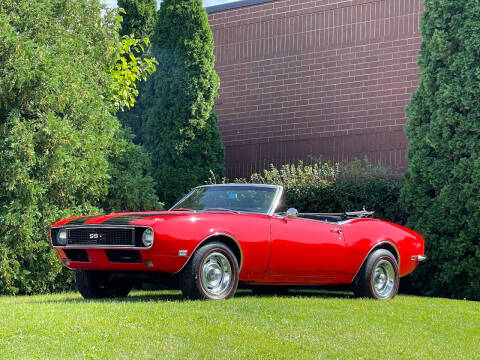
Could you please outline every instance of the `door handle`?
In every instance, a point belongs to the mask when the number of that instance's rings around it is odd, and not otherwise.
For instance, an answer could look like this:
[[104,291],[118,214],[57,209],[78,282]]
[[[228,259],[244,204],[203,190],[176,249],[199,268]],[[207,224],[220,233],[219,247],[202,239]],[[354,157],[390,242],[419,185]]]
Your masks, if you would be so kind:
[[342,234],[342,230],[340,229],[339,229],[335,228],[337,229],[331,229],[330,232],[340,234]]

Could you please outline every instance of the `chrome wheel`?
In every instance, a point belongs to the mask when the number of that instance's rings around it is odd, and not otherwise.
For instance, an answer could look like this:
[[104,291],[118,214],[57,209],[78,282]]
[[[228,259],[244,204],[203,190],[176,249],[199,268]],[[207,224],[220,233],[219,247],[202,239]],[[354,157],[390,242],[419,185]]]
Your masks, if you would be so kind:
[[201,283],[202,287],[207,294],[213,298],[221,298],[230,290],[232,281],[232,268],[229,260],[223,253],[215,251],[207,255],[201,266]]
[[373,273],[373,277],[372,281],[373,289],[375,293],[378,297],[382,299],[386,299],[390,297],[395,290],[396,286],[395,282],[396,280],[396,274],[393,266],[391,262],[382,258],[376,265]]

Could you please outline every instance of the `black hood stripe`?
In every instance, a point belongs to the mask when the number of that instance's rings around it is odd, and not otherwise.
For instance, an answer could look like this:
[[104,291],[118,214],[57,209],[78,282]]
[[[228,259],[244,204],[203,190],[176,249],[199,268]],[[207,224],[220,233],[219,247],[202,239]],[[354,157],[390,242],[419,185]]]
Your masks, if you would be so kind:
[[98,217],[98,215],[93,215],[95,216],[91,216],[81,217],[68,222],[67,224],[70,225],[79,225],[83,224],[87,221],[94,218]]
[[146,213],[142,214],[126,215],[111,218],[101,223],[104,224],[109,224],[126,225],[130,224],[130,223],[139,219],[160,215],[162,213]]

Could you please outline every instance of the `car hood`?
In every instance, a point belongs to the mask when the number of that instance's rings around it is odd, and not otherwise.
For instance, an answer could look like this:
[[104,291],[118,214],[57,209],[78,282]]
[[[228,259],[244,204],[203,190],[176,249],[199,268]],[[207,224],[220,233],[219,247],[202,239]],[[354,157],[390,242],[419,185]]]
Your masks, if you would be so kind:
[[160,211],[156,212],[136,212],[120,213],[104,215],[93,215],[74,217],[62,220],[54,224],[53,226],[70,226],[93,225],[107,225],[111,226],[118,225],[151,225],[156,222],[165,220],[176,217],[185,216],[190,216],[194,213],[187,211],[183,212],[173,211]]

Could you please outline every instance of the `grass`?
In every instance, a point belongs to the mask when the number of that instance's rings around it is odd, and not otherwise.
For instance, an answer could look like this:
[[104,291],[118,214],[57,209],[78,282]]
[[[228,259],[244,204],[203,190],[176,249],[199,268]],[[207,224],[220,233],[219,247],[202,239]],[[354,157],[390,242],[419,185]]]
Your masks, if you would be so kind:
[[179,293],[174,291],[135,292],[127,298],[119,300],[84,301],[76,293],[26,297],[0,297],[0,359],[60,359],[69,358],[102,359],[140,359],[147,358],[164,359],[402,359],[478,359],[480,352],[480,303],[443,299],[397,296],[394,300],[385,302],[363,299],[353,299],[343,293],[299,292],[284,296],[254,296],[247,292],[241,293],[231,300],[218,302],[183,301]]

